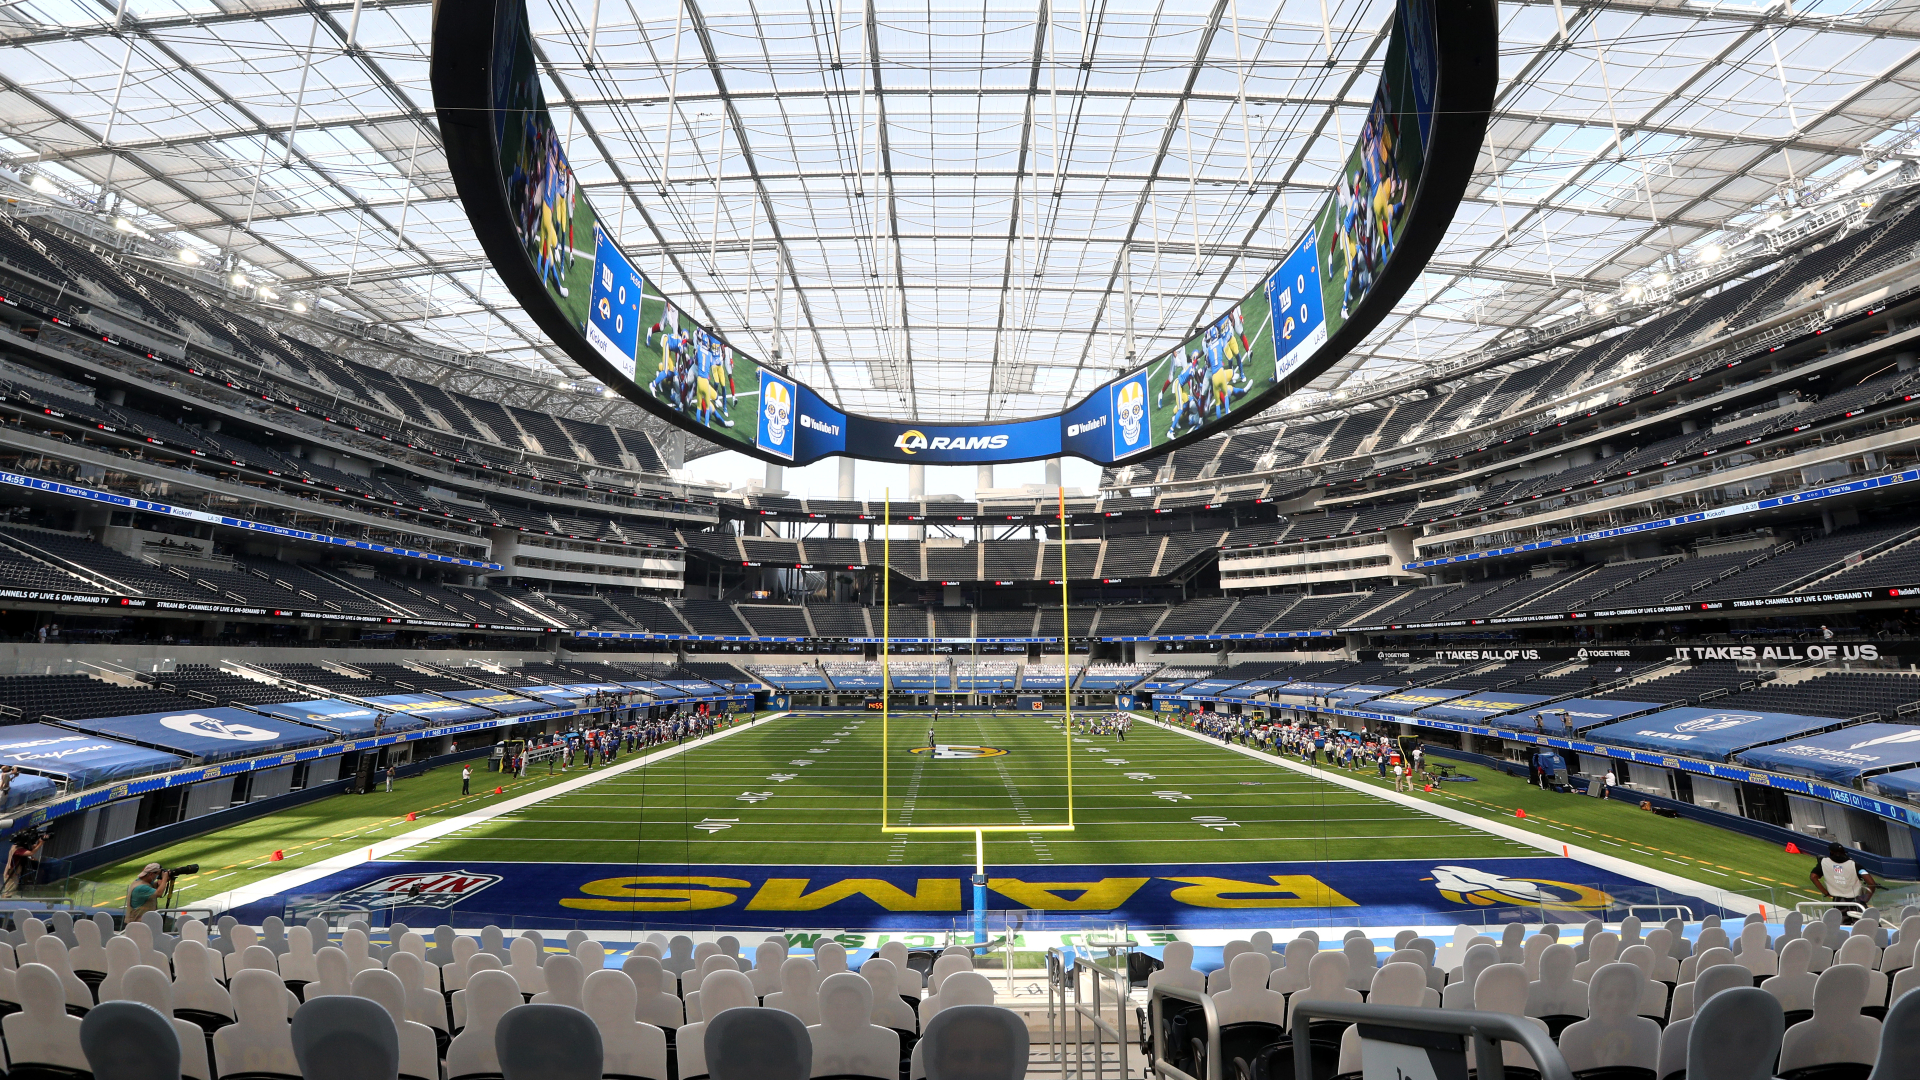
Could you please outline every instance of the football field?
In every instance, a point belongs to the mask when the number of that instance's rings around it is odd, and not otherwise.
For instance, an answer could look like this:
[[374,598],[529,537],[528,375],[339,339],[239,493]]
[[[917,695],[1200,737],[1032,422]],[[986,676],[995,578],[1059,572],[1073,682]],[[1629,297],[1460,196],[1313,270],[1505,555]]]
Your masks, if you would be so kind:
[[[1486,798],[1508,798],[1510,779],[1485,769],[1484,783],[1439,785],[1473,792],[1394,795],[1370,775],[1276,761],[1141,720],[1127,737],[1068,733],[1059,714],[896,714],[886,721],[872,712],[769,717],[687,745],[621,757],[614,765],[507,780],[477,772],[473,795],[458,796],[458,769],[438,769],[385,792],[328,798],[181,843],[153,857],[169,865],[197,860],[207,869],[182,885],[181,901],[237,909],[245,917],[365,908],[415,924],[543,926],[900,928],[950,927],[971,916],[976,853],[984,856],[987,908],[1008,914],[1117,917],[1140,927],[1319,926],[1400,920],[1443,923],[1623,915],[1629,906],[1685,904],[1696,915],[1718,909],[1725,897],[1696,878],[1661,874],[1498,823]],[[1574,796],[1548,796],[1576,815],[1633,811]],[[149,856],[88,876],[117,881]]]
[[[1067,741],[1060,716],[944,716],[933,723],[939,751],[927,753],[927,714],[893,715],[889,752],[882,758],[881,716],[853,714],[768,721],[698,751],[593,784],[408,852],[408,858],[430,860],[796,864],[830,859],[835,864],[953,865],[974,863],[973,834],[888,833],[880,827],[884,789],[889,824],[922,827],[1062,825],[1068,822]],[[1464,858],[1536,853],[1519,845],[1145,724],[1137,724],[1128,739],[1073,735],[1074,831],[992,832],[986,838],[990,864],[1273,861],[1417,858],[1437,851]]]

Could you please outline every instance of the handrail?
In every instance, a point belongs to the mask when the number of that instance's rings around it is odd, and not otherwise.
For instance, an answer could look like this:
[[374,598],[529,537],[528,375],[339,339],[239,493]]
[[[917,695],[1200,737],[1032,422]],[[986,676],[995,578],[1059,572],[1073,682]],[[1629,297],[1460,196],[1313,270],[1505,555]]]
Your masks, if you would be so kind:
[[[1172,1080],[1223,1080],[1219,1054],[1210,1051],[1217,1045],[1219,1030],[1217,1010],[1209,995],[1177,986],[1161,984],[1151,987],[1149,1001],[1149,1022],[1156,1041],[1152,1064],[1155,1072]],[[1167,1062],[1167,1048],[1159,1043],[1160,1033],[1165,1030],[1162,1024],[1163,1003],[1167,998],[1200,1006],[1203,1013],[1208,1052],[1204,1077],[1195,1077]],[[1296,1076],[1303,1079],[1312,1077],[1310,1062],[1303,1073],[1296,1065]]]
[[[1543,1029],[1512,1015],[1471,1010],[1451,1010],[1324,1001],[1300,1001],[1293,1004],[1292,1028],[1299,1029],[1315,1018],[1460,1035],[1472,1038],[1479,1080],[1504,1080],[1504,1061],[1497,1043],[1503,1041],[1518,1042],[1532,1057],[1542,1080],[1574,1080],[1557,1046]],[[1295,1077],[1306,1078],[1313,1076],[1310,1040],[1294,1039]],[[1203,1080],[1219,1080],[1217,1074]],[[1209,1072],[1214,1070],[1210,1054]]]

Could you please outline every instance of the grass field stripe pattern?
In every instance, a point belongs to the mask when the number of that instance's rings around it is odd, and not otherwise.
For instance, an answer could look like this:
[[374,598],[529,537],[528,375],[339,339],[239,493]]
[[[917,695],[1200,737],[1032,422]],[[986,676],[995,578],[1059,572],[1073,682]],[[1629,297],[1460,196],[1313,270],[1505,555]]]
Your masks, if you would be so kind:
[[372,845],[364,855],[357,851],[313,863],[234,889],[218,898],[204,898],[198,903],[234,907],[280,893],[287,892],[355,864],[400,853],[425,843],[592,785],[627,772],[648,767],[783,718],[787,714],[775,713],[670,747],[636,755],[607,768],[583,772],[580,776],[453,817],[435,822]]
[[1625,876],[1639,879],[1667,891],[1713,897],[1721,906],[1747,914],[1758,913],[1764,905],[1759,900],[1715,886],[1582,846],[1578,847],[1509,824],[1425,801],[1404,793],[1383,790],[1330,769],[1317,769],[1282,756],[1232,744],[1221,744],[1207,736],[1150,718],[1149,722],[1161,728],[1247,756],[1334,784],[1447,820],[1454,821],[1555,855],[1565,850],[1572,858]]
[[[1535,850],[1302,775],[1282,780],[1236,771],[1240,758],[1158,729],[1142,727],[1123,746],[1110,739],[1075,736],[1077,832],[1040,833],[1030,821],[1059,821],[1066,797],[1057,749],[1064,725],[1061,713],[942,717],[939,726],[1007,753],[987,758],[932,761],[914,754],[915,767],[891,771],[892,804],[911,802],[911,825],[965,826],[945,836],[876,831],[861,806],[872,806],[881,733],[871,714],[793,714],[685,758],[686,770],[624,775],[596,774],[598,783],[549,796],[470,834],[449,835],[405,853],[411,861],[637,862],[658,865],[810,863],[971,866],[975,826],[1009,826],[1006,841],[989,843],[988,861],[996,865],[1161,863],[1421,857],[1437,850],[1462,858],[1533,855]],[[908,724],[892,731],[889,760],[926,744]],[[1022,833],[1048,836],[1045,858]],[[1233,825],[1217,827],[1194,817],[1231,819]]]

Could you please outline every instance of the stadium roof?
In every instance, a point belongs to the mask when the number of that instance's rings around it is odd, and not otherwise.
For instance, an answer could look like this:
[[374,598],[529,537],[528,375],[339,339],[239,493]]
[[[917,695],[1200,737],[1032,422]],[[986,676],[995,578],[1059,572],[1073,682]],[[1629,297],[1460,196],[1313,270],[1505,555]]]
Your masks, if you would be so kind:
[[[1274,263],[1348,147],[1372,92],[1393,6],[1389,0],[1322,0],[904,5],[892,0],[687,0],[681,5],[529,0],[550,99],[591,196],[641,264],[751,351],[782,358],[848,409],[928,419],[981,419],[1047,411],[1173,343]],[[0,154],[44,195],[117,219],[225,274],[243,271],[258,303],[349,317],[502,366],[477,365],[476,377],[569,381],[582,374],[535,330],[484,263],[446,173],[427,83],[431,8],[424,0],[10,0],[0,3]],[[1316,383],[1419,369],[1554,314],[1708,259],[1777,212],[1828,194],[1863,161],[1909,154],[1920,104],[1920,10],[1879,0],[1740,2],[1512,0],[1501,5],[1503,78],[1481,172],[1430,270],[1367,343]]]

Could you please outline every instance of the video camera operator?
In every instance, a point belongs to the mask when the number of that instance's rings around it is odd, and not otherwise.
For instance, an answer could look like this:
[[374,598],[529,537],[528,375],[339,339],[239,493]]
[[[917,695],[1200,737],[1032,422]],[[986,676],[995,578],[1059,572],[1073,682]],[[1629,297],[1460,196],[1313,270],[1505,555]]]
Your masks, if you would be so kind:
[[29,828],[15,835],[9,845],[3,880],[0,878],[0,896],[11,897],[17,895],[22,887],[30,887],[38,883],[39,871],[39,856],[46,839],[45,834],[36,829]]
[[158,863],[148,863],[129,888],[126,906],[126,921],[128,925],[140,920],[143,915],[158,908],[159,897],[170,890],[173,874]]

